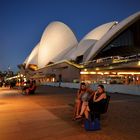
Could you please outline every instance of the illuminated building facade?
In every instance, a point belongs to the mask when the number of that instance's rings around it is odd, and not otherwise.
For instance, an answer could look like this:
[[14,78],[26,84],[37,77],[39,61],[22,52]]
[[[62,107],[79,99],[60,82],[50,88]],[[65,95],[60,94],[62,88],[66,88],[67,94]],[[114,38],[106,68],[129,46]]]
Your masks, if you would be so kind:
[[31,78],[44,82],[52,82],[59,81],[60,75],[62,76],[62,82],[84,81],[88,81],[94,83],[121,84],[140,84],[140,12],[138,12],[119,22],[119,23],[115,21],[107,23],[95,28],[90,32],[78,43],[77,39],[72,31],[68,26],[63,23],[59,22],[54,22],[48,25],[43,34],[39,43],[35,47],[30,54],[26,59],[22,65],[21,69],[22,73]]
[[[81,70],[81,79],[84,80],[88,80],[93,82],[98,83],[127,84],[140,84],[140,13],[137,13],[133,15],[124,20],[115,26],[93,47],[90,53],[87,58],[87,63],[85,67],[86,69]],[[87,74],[90,73],[94,73],[92,74]]]

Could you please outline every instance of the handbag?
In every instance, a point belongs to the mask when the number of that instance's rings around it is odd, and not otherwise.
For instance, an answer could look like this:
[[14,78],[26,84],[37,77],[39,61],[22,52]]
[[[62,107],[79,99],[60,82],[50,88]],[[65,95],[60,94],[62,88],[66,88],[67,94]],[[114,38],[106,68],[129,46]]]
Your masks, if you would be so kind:
[[84,127],[86,131],[93,131],[100,130],[101,129],[100,124],[100,122],[98,118],[93,119],[95,120],[87,119],[85,119],[84,123]]

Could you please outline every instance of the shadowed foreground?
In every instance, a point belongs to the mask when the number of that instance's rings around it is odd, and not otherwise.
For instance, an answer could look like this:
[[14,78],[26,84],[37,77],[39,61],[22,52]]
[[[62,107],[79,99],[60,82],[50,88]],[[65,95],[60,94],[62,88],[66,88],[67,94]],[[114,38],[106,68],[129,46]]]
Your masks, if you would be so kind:
[[111,94],[111,100],[109,106],[108,112],[101,116],[101,125],[102,129],[99,131],[91,132],[87,132],[81,127],[81,123],[72,121],[72,114],[74,101],[76,90],[74,89],[63,88],[43,86],[38,87],[35,95],[29,96],[21,95],[19,90],[10,90],[7,88],[0,88],[0,140],[52,140],[69,140],[73,139],[80,140],[130,140],[139,140],[140,138],[140,96],[135,96],[119,94]]

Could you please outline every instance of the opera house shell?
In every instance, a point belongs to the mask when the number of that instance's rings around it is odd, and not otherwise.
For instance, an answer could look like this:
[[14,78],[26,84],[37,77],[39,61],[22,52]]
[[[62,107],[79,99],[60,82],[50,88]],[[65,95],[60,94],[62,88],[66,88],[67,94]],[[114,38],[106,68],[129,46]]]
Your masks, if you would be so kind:
[[38,44],[34,47],[36,48],[33,48],[32,52],[30,54],[27,59],[26,59],[24,63],[26,63],[26,67],[27,69],[30,64],[35,65],[37,66],[38,64],[38,56],[39,44]]
[[[46,28],[42,36],[40,41],[35,47],[30,54],[26,59],[24,62],[25,64],[26,62],[26,68],[30,65],[28,64],[33,64],[37,65],[38,68],[42,68],[46,66],[48,64],[53,62],[54,63],[59,61],[62,59],[63,55],[62,53],[68,51],[74,47],[78,44],[78,42],[74,34],[68,26],[61,22],[51,22]],[[61,57],[58,58],[58,57],[61,53]]]
[[89,53],[92,48],[105,34],[115,25],[116,25],[117,22],[114,21],[114,22],[107,23],[102,25],[98,27],[97,27],[91,31],[86,35],[85,36],[79,43],[77,47],[76,53],[75,56],[75,60],[76,58],[77,57],[78,57],[82,55],[84,56],[84,55]]
[[40,46],[38,52],[38,67],[41,68],[43,67],[50,62],[56,62],[61,60],[56,57],[64,51],[68,49],[69,49],[74,46],[78,43],[76,38],[74,34],[68,26],[60,22],[53,22],[48,25],[43,34],[40,42]]
[[[103,48],[107,46],[107,44],[108,44],[114,39],[118,37],[116,36],[118,36],[130,27],[131,25],[136,23],[137,25],[136,24],[137,28],[136,26],[137,30],[137,34],[139,34],[140,35],[139,31],[140,29],[140,12],[138,12],[134,14],[125,19],[112,28],[107,34],[100,39],[101,40],[97,42],[94,46],[93,48],[92,46],[91,52],[90,52],[85,60],[86,61],[88,61],[94,58]],[[129,39],[131,37],[133,33],[129,31],[128,31],[129,33],[128,32],[129,36],[128,35]],[[132,30],[134,30],[133,28]]]
[[40,40],[40,41],[34,48],[30,54],[23,63],[27,66],[24,68],[28,69],[31,65],[37,66],[36,67],[35,71],[46,67],[47,66],[51,65],[51,66],[59,63],[67,61],[72,62],[78,65],[79,65],[101,58],[113,56],[117,56],[119,55],[124,57],[125,56],[132,55],[140,53],[140,12],[138,12],[134,14],[125,19],[118,23],[117,21],[113,21],[99,26],[92,30],[86,35],[78,43],[77,39],[73,32],[67,25],[63,23],[58,21],[50,23],[46,28]]

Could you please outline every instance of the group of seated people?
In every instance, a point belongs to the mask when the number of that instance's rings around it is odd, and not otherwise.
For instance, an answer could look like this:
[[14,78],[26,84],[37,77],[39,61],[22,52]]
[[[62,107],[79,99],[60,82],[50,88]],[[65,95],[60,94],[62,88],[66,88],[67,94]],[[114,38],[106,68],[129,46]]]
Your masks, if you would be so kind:
[[22,94],[29,95],[30,94],[34,94],[36,89],[36,81],[34,79],[33,81],[29,81],[26,86],[24,86],[22,90]]
[[104,86],[102,85],[98,85],[97,90],[95,91],[90,88],[89,84],[87,84],[83,82],[83,83],[80,84],[80,88],[77,93],[77,96],[74,109],[74,115],[73,120],[82,119],[80,118],[86,117],[84,118],[88,119],[91,112],[95,112],[99,110],[101,106],[101,105],[104,101],[105,99],[106,101],[107,96],[105,92]]

